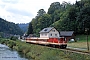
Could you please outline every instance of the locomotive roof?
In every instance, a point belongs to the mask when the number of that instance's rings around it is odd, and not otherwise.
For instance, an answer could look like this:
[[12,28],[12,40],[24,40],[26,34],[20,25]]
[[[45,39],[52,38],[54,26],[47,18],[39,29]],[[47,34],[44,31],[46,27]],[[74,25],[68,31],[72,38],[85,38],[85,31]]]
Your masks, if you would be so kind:
[[74,32],[75,31],[60,31],[60,36],[72,36]]
[[47,27],[49,28],[45,28],[38,33],[47,33],[51,31],[49,30],[51,30],[55,27]]

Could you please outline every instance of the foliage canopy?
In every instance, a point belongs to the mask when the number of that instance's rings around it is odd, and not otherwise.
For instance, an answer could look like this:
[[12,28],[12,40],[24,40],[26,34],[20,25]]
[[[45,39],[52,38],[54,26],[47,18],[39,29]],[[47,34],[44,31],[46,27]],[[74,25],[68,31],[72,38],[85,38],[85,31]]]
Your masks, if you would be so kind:
[[[54,27],[59,31],[73,31],[71,30],[75,31],[76,34],[84,34],[85,32],[85,28],[89,28],[89,33],[90,31],[90,0],[83,0],[79,1],[75,1],[77,2],[74,4],[68,3],[64,1],[61,5],[59,2],[55,2],[51,3],[50,8],[49,6],[48,12],[44,14],[44,12],[43,14],[41,10],[41,14],[40,11],[40,9],[38,15],[40,16],[36,16],[36,17],[32,19],[31,24],[32,22],[33,33],[37,35],[40,31],[41,30],[46,27],[50,27],[50,26]],[[43,8],[42,10],[44,11],[45,12]]]

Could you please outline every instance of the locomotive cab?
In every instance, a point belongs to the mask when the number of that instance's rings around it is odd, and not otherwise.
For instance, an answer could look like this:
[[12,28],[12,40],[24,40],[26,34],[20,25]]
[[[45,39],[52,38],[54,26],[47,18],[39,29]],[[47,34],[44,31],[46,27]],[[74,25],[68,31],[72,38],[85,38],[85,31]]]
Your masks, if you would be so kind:
[[61,49],[65,49],[67,46],[67,42],[66,38],[62,37],[60,39],[60,47]]

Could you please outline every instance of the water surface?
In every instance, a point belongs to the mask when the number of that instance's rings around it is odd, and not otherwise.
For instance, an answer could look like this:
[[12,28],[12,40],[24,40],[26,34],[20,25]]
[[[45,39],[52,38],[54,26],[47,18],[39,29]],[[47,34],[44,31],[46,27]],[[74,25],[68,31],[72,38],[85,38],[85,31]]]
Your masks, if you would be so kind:
[[8,46],[0,44],[0,60],[29,60],[21,57],[20,56],[17,51],[15,51],[11,50]]

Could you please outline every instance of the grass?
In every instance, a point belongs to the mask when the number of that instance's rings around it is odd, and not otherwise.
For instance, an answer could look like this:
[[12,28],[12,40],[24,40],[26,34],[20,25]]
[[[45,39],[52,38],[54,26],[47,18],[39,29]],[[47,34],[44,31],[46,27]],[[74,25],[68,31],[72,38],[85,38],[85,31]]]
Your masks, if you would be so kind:
[[[74,43],[68,43],[67,45],[70,47],[81,48],[87,48],[87,42],[76,42]],[[90,43],[89,41],[89,45],[90,47]]]
[[67,51],[63,51],[59,49],[47,47],[46,46],[42,46],[38,45],[28,44],[24,42],[19,41],[15,41],[3,39],[0,39],[0,43],[2,43],[8,45],[9,47],[12,46],[10,47],[16,50],[20,53],[22,53],[24,57],[28,58],[28,60],[90,60],[90,55],[87,55],[83,54],[83,55],[78,53],[74,53]]
[[[77,42],[68,43],[67,46],[68,44],[68,48],[69,47],[82,48],[87,49],[87,36],[85,35],[78,35],[76,36]],[[89,45],[89,49],[90,47],[90,35],[88,35],[88,39],[89,43],[88,41]]]
[[[78,35],[75,37],[78,42],[86,42],[87,40],[87,35]],[[88,40],[90,43],[90,35],[88,35]]]

